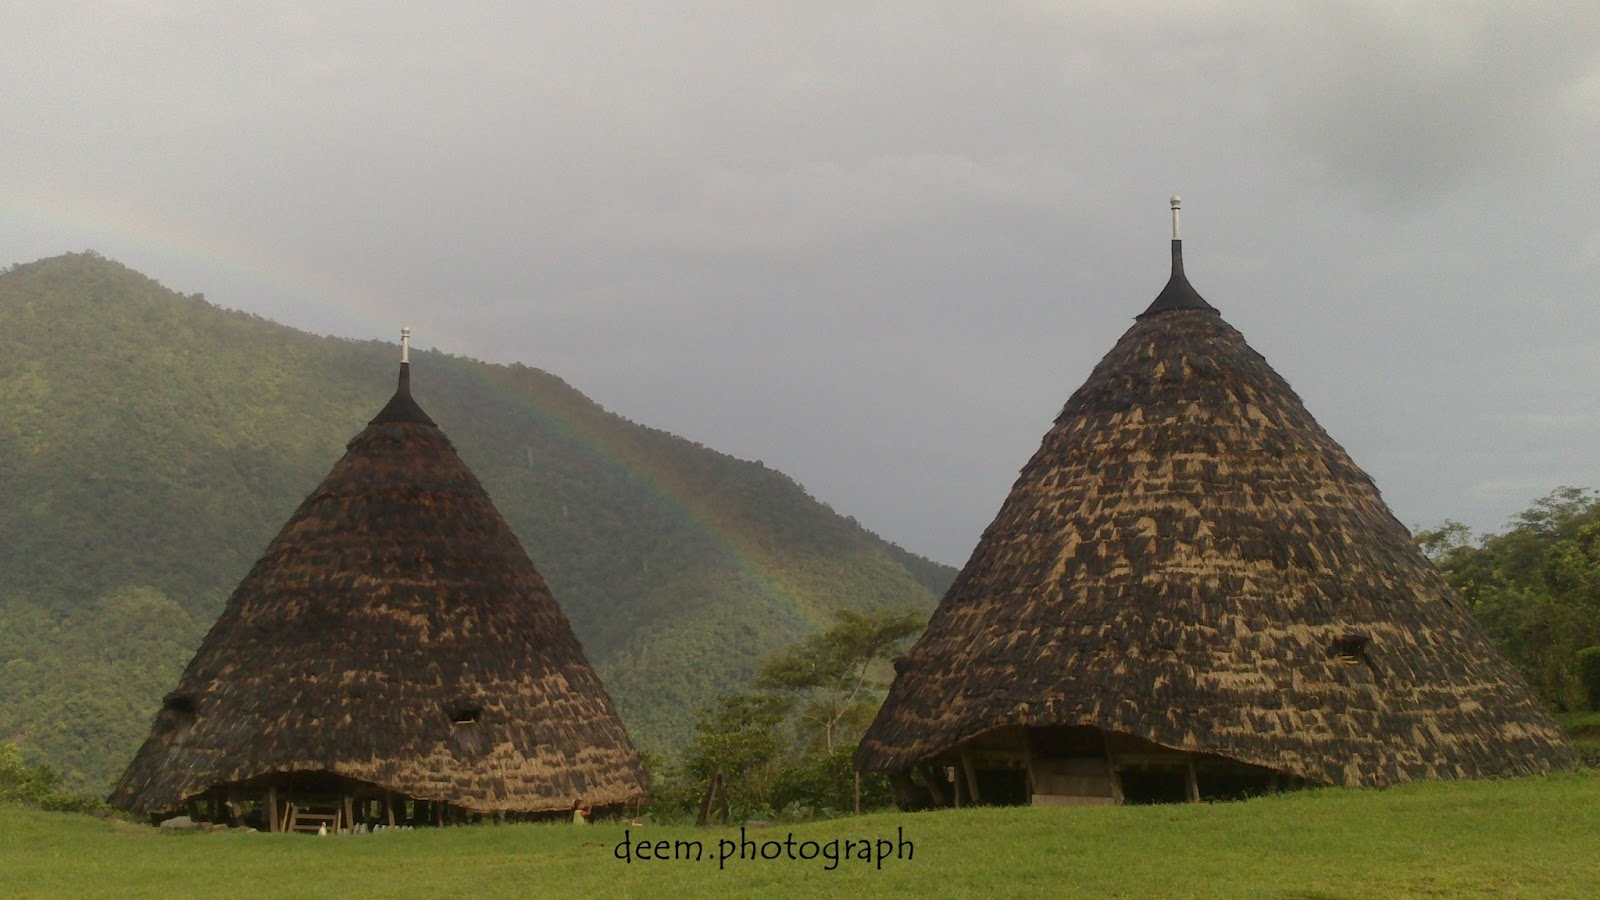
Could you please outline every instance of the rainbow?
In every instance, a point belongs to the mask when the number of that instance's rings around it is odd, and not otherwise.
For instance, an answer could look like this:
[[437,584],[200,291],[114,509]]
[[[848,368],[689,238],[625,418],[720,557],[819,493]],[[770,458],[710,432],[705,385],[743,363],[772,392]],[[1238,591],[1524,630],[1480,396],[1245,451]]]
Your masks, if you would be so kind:
[[[768,600],[785,601],[808,616],[814,616],[826,611],[817,609],[804,588],[784,575],[769,551],[759,545],[738,522],[723,521],[682,474],[650,457],[628,438],[624,429],[599,427],[564,404],[540,400],[529,393],[500,382],[493,373],[506,371],[504,367],[473,366],[465,370],[467,379],[487,393],[509,404],[528,410],[544,426],[564,441],[583,447],[614,469],[622,471],[658,506],[701,536],[743,582]],[[612,416],[596,406],[597,416]]]
[[[36,255],[52,255],[68,248],[92,249],[148,275],[179,276],[185,284],[218,282],[271,310],[290,310],[285,298],[295,298],[319,310],[327,333],[364,339],[395,331],[397,324],[374,329],[371,323],[394,316],[373,297],[348,290],[330,289],[339,279],[224,241],[219,233],[183,229],[150,215],[91,198],[47,199],[8,183],[4,207],[0,205],[0,246],[10,245],[25,253],[19,233],[32,232],[28,239],[34,244],[52,243]],[[605,463],[628,474],[655,503],[703,537],[745,584],[769,600],[785,601],[813,616],[817,612],[805,598],[808,592],[783,575],[771,556],[735,522],[721,522],[711,506],[701,501],[682,476],[648,457],[630,442],[591,425],[568,410],[497,382],[489,369],[466,369],[478,386],[502,400],[526,409],[561,438],[589,449]]]
[[220,232],[178,227],[145,211],[85,197],[45,197],[8,182],[0,212],[0,243],[12,257],[5,263],[22,262],[71,250],[91,249],[170,285],[212,284],[246,296],[249,302],[275,312],[289,310],[291,299],[320,313],[319,329],[343,336],[376,337],[369,323],[380,318],[381,304],[371,297],[327,287],[338,284],[340,279],[223,240]]

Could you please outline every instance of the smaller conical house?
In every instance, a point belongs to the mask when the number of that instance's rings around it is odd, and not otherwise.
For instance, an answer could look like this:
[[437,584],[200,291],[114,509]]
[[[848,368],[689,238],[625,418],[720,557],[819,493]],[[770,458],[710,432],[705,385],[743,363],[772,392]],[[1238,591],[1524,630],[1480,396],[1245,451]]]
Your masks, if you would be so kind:
[[604,808],[643,800],[648,778],[621,721],[560,608],[513,532],[444,434],[413,399],[403,350],[398,390],[286,524],[237,588],[158,714],[149,737],[112,791],[113,806],[154,817],[194,808],[217,817],[223,805],[258,804],[262,826],[278,830],[456,820],[471,814],[541,814],[570,810],[577,799]]
[[1071,396],[913,648],[899,660],[887,700],[858,748],[857,767],[892,774],[903,803],[1104,803],[1232,797],[1292,784],[1381,785],[1423,779],[1517,775],[1570,767],[1575,760],[1564,734],[1385,505],[1373,483],[1313,419],[1291,388],[1191,286],[1183,271],[1175,197],[1172,271],[1168,284]]

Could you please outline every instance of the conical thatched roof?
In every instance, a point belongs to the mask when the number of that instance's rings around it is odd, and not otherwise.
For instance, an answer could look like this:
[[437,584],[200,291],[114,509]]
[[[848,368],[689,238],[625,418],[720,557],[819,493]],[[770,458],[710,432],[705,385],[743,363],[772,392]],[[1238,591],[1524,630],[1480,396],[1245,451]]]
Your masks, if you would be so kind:
[[862,770],[901,771],[1001,726],[1087,726],[1180,750],[1224,757],[1324,784],[1378,785],[1419,779],[1511,775],[1571,767],[1573,751],[1551,717],[1385,505],[1372,481],[1312,418],[1292,389],[1188,283],[1174,239],[1172,280],[1071,396],[936,612],[926,633],[902,659],[886,702],[855,757]]
[[141,813],[168,813],[216,785],[255,785],[290,772],[326,772],[412,797],[481,812],[533,812],[568,809],[578,797],[600,807],[642,799],[648,778],[615,710],[559,606],[512,531],[444,434],[410,396],[408,365],[403,363],[398,391],[286,524],[234,593],[159,713],[150,736],[111,793],[114,806]]

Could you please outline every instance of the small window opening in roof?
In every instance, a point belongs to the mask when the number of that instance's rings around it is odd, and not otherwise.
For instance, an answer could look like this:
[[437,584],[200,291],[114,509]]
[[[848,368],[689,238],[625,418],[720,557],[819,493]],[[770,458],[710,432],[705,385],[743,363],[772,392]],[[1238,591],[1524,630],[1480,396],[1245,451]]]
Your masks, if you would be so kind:
[[1336,657],[1345,663],[1360,663],[1366,661],[1366,653],[1369,640],[1368,635],[1357,633],[1348,633],[1335,639],[1330,648],[1330,657]]
[[452,724],[457,725],[461,725],[472,724],[478,722],[481,716],[481,707],[476,706],[460,707],[454,711],[451,716]]
[[157,727],[162,733],[175,737],[182,737],[193,727],[196,717],[197,702],[195,696],[183,694],[175,694],[164,698],[162,706],[162,712],[157,721]]

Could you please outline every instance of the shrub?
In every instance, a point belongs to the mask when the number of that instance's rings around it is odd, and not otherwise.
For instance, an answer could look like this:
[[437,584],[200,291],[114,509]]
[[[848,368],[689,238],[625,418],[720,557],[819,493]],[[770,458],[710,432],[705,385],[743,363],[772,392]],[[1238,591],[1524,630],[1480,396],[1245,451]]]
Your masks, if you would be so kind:
[[[797,807],[811,810],[813,819],[854,810],[854,771],[852,763],[855,745],[837,747],[832,753],[816,752],[783,766],[774,778],[770,793],[771,805],[781,811]],[[861,775],[861,809],[865,811],[893,807],[893,796],[887,777],[875,773]]]
[[1576,654],[1576,667],[1580,684],[1590,710],[1600,712],[1600,646],[1592,646],[1579,650]]
[[105,810],[105,803],[98,798],[63,789],[59,774],[48,765],[31,766],[24,761],[17,747],[10,744],[0,744],[0,801],[20,803],[49,811],[96,812]]

